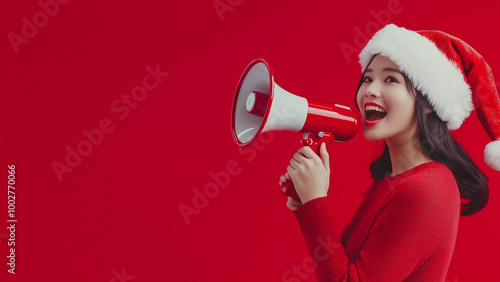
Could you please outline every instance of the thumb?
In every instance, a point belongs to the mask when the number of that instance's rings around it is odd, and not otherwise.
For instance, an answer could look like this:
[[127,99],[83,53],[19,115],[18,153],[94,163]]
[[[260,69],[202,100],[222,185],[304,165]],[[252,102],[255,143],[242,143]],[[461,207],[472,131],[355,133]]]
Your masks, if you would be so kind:
[[320,146],[320,156],[322,161],[325,168],[328,172],[330,171],[329,160],[329,155],[326,148],[326,144],[324,143],[323,142]]

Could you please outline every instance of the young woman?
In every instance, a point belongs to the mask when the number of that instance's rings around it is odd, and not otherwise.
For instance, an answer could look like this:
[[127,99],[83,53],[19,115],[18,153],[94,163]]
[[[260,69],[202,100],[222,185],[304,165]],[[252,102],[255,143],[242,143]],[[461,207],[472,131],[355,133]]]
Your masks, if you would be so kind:
[[483,126],[493,141],[485,148],[485,160],[493,169],[500,170],[500,103],[490,68],[476,51],[459,39],[438,31],[410,31],[391,24],[378,31],[359,55],[363,73],[358,88],[355,101],[364,122],[363,136],[370,141],[384,140],[385,147],[380,157],[371,164],[370,169],[374,183],[366,192],[363,201],[353,217],[340,233],[331,214],[327,196],[330,175],[329,156],[323,143],[318,157],[309,147],[303,147],[294,154],[286,173],[280,179],[280,185],[292,179],[300,199],[289,198],[287,204],[297,217],[319,281],[444,281],[454,249],[460,215],[471,215],[486,207],[489,195],[486,176],[481,172],[451,135],[449,130],[457,129],[475,106]]

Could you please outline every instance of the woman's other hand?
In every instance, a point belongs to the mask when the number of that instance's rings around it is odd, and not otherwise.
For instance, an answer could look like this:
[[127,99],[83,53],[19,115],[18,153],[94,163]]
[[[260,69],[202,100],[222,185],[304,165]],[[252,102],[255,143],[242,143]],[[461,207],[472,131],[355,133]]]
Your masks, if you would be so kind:
[[289,197],[288,196],[287,206],[290,210],[294,211],[299,208],[302,204],[302,201],[301,203],[300,199]]

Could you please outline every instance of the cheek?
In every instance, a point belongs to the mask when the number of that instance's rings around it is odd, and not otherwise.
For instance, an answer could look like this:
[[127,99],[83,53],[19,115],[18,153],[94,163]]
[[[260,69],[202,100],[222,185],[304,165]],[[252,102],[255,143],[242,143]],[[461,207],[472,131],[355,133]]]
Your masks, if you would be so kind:
[[360,97],[362,96],[358,93],[357,93],[355,101],[359,111],[360,111],[363,116],[364,112],[363,110],[362,112],[362,102]]
[[398,100],[393,100],[389,105],[392,113],[391,118],[395,123],[402,125],[406,125],[413,120],[414,114],[415,101],[412,99],[396,99]]

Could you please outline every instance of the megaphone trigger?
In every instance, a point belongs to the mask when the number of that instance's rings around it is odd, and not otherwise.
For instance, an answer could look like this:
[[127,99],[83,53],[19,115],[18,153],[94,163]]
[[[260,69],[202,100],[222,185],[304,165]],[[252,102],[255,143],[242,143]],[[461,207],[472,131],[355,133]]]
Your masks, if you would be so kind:
[[320,131],[313,133],[304,133],[303,137],[304,138],[300,141],[302,145],[312,147],[310,148],[318,154],[319,154],[319,148],[322,142],[323,143],[328,147],[335,139],[335,136],[331,133]]

